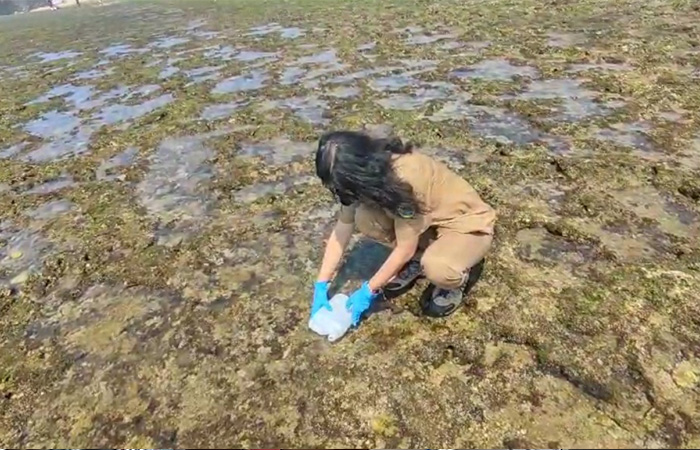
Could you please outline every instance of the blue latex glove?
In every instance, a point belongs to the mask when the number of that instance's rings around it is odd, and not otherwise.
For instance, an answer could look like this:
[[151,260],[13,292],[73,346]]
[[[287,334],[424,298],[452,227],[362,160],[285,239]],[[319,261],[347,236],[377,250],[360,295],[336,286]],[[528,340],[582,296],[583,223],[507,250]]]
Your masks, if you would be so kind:
[[330,311],[332,310],[328,297],[328,293],[329,283],[326,281],[318,281],[314,283],[314,288],[313,301],[311,311],[312,316],[322,308],[325,308]]
[[368,282],[364,282],[360,288],[351,295],[347,301],[346,306],[352,313],[353,325],[356,326],[359,324],[362,314],[369,309],[372,303],[379,295],[379,294],[374,293],[370,290]]

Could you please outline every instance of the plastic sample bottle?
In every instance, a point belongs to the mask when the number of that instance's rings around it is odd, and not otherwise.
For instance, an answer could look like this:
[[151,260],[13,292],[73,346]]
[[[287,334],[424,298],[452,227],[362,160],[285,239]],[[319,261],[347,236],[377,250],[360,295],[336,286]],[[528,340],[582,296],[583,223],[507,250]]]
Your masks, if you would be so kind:
[[349,297],[344,294],[338,293],[329,302],[331,306],[332,310],[330,311],[323,307],[310,318],[309,323],[309,328],[321,336],[327,336],[329,341],[333,342],[339,339],[345,334],[352,324],[352,316],[351,311],[346,308],[346,303]]

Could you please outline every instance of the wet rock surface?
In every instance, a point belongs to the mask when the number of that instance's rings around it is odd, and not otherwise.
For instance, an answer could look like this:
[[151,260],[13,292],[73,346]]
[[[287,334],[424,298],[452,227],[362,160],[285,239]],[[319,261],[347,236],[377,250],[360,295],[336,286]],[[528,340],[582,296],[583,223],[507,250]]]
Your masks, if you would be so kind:
[[[270,8],[236,3],[174,2],[98,6],[12,16],[0,26],[0,361],[0,442],[8,447],[143,448],[163,447],[412,448],[431,446],[471,448],[698,448],[700,444],[700,172],[700,89],[695,76],[700,13],[691,2],[505,2],[337,2],[292,0]],[[363,324],[333,346],[307,330],[312,284],[339,207],[315,177],[313,156],[320,131],[346,128],[363,129],[379,137],[395,134],[464,176],[499,213],[495,245],[465,306],[448,319],[423,318],[419,302],[425,279],[404,295],[377,303]],[[347,292],[369,277],[389,254],[387,248],[357,236],[332,288]]]

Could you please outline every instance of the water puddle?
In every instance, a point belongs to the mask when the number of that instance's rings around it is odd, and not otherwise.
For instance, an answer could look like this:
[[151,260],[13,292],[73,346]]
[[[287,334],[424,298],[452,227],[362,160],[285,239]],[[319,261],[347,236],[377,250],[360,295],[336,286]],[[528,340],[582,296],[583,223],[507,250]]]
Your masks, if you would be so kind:
[[438,66],[439,62],[434,60],[420,59],[422,60],[408,59],[400,59],[400,63],[408,69],[410,69],[409,71],[404,73],[403,75],[412,76],[428,72],[435,70]]
[[130,165],[134,160],[138,154],[138,149],[135,147],[129,147],[124,151],[107,160],[102,162],[96,171],[96,178],[100,181],[111,181],[116,179],[119,177],[113,174],[114,169],[116,169]]
[[243,187],[235,192],[234,197],[235,201],[242,203],[251,203],[270,195],[281,195],[286,194],[293,190],[297,190],[302,186],[315,182],[315,177],[308,176],[293,176],[277,182],[259,183]]
[[28,73],[25,69],[25,65],[12,66],[2,65],[4,66],[0,66],[0,73],[11,76],[16,75],[19,73],[23,73],[24,72]]
[[676,110],[660,112],[657,116],[661,119],[668,122],[679,123],[687,123],[687,116],[689,111],[681,109]]
[[516,95],[508,95],[500,98],[505,99],[532,100],[560,100],[560,104],[551,108],[552,113],[556,115],[555,120],[568,122],[572,122],[591,117],[609,114],[611,109],[623,106],[618,102],[611,102],[604,104],[597,102],[598,94],[582,87],[583,81],[574,79],[550,79],[532,82],[524,92]]
[[281,76],[280,80],[280,84],[285,85],[290,85],[299,83],[304,77],[306,70],[298,67],[289,67],[284,70]]
[[83,53],[70,50],[66,50],[59,52],[42,52],[36,53],[30,56],[40,59],[40,63],[44,63],[68,59],[75,59]]
[[[24,156],[24,160],[35,162],[40,162],[59,159],[71,155],[78,155],[87,152],[91,136],[103,126],[123,123],[126,127],[129,121],[139,118],[171,103],[175,98],[171,94],[166,94],[135,104],[115,104],[107,106],[96,112],[88,119],[83,119],[71,112],[64,112],[52,111],[45,113],[39,118],[24,124],[24,131],[48,142]],[[112,98],[123,97],[124,101],[143,98],[161,89],[156,85],[146,85],[134,89],[125,87],[117,88],[94,100],[89,100],[81,90],[77,95],[74,90],[67,98],[77,106],[78,110],[94,108]]]
[[670,242],[659,230],[648,227],[639,228],[627,225],[602,225],[588,221],[582,222],[576,225],[583,231],[597,237],[605,248],[613,253],[622,261],[656,261],[670,246]]
[[4,221],[0,226],[0,284],[13,285],[22,285],[30,275],[37,272],[41,269],[43,262],[48,256],[51,246],[41,235],[32,230],[18,228]]
[[71,104],[76,108],[80,110],[91,98],[93,94],[93,90],[92,86],[78,86],[71,84],[65,84],[54,87],[45,94],[25,104],[28,105],[33,105],[47,102],[55,98],[62,98],[67,103]]
[[386,98],[378,100],[377,103],[385,109],[402,110],[415,110],[427,106],[430,102],[447,98],[449,94],[449,91],[443,89],[427,88],[420,88],[409,94],[393,94]]
[[173,66],[166,66],[166,67],[162,69],[158,75],[159,79],[164,80],[169,78],[175,75],[180,72],[180,68]]
[[270,23],[265,25],[259,25],[254,27],[250,27],[250,30],[244,36],[266,36],[273,33],[278,30],[279,30],[280,26],[278,23]]
[[143,85],[136,88],[129,88],[128,93],[124,97],[125,101],[129,100],[135,97],[146,97],[152,94],[161,90],[161,86],[154,84],[150,84],[146,85]]
[[[224,134],[224,130],[220,132],[167,139],[163,141],[149,158],[149,168],[143,179],[135,189],[141,203],[151,215],[159,220],[159,242],[173,244],[179,242],[184,234],[195,231],[209,215],[215,199],[204,189],[214,174],[209,161],[215,154],[205,143],[207,139]],[[169,237],[176,236],[172,241]]]
[[292,111],[294,115],[307,122],[316,125],[321,125],[326,124],[330,121],[325,117],[328,106],[327,102],[314,97],[295,97],[293,98],[278,100],[269,100],[262,103],[260,107],[261,111],[268,111],[272,109],[279,108],[288,109]]
[[124,99],[124,100],[128,99],[133,88],[126,86],[119,86],[108,91],[95,98],[87,100],[75,106],[80,111],[91,110],[103,106],[104,104],[113,100]]
[[39,148],[25,155],[23,159],[34,162],[41,162],[60,158],[70,154],[79,155],[87,151],[89,141],[95,129],[81,126],[81,119],[72,114],[55,111],[51,111],[44,114],[39,118],[25,124],[24,128],[26,132],[32,135],[50,141]]
[[191,84],[195,84],[211,80],[217,80],[220,76],[219,71],[225,67],[223,66],[206,66],[198,68],[185,71],[183,72],[187,77],[191,79]]
[[44,76],[51,74],[58,73],[64,71],[68,68],[72,67],[78,63],[74,61],[72,62],[64,63],[64,65],[56,65],[56,67],[49,69],[44,72]]
[[624,228],[618,227],[604,227],[594,233],[605,247],[614,253],[620,259],[626,261],[657,261],[660,255],[664,253],[671,244],[658,233],[653,230],[649,230],[645,232],[629,231]]
[[206,120],[216,120],[232,116],[235,112],[249,104],[249,102],[245,101],[238,101],[240,102],[235,102],[220,104],[209,105],[205,107],[200,117],[201,119]]
[[517,115],[502,108],[470,104],[466,101],[468,96],[466,98],[446,103],[443,108],[427,119],[437,122],[448,120],[467,120],[471,131],[484,138],[491,139],[503,144],[512,144],[521,146],[533,143],[540,142],[547,144],[554,151],[563,153],[569,149],[568,143],[562,138],[541,133],[528,122]]
[[300,161],[311,160],[314,154],[314,144],[300,142],[296,142],[283,138],[277,138],[269,141],[256,143],[244,143],[241,147],[237,155],[240,158],[260,158],[268,164],[275,166],[281,166]]
[[305,35],[305,31],[303,29],[296,27],[289,27],[287,28],[282,28],[279,32],[281,37],[285,39],[295,39],[301,37]]
[[295,39],[305,35],[305,30],[297,27],[284,27],[277,23],[268,24],[249,28],[249,32],[244,35],[249,36],[265,36],[270,34],[277,33],[284,39]]
[[245,50],[236,54],[233,58],[235,60],[245,62],[250,62],[257,61],[263,59],[267,62],[271,62],[276,60],[280,57],[278,52],[269,52],[253,51]]
[[[187,59],[186,57],[180,56],[172,56],[167,58],[167,65],[173,65],[179,62],[186,61]],[[179,52],[182,53],[184,52]]]
[[542,138],[541,133],[535,129],[526,121],[520,118],[516,115],[508,112],[504,109],[484,106],[475,105],[470,107],[465,111],[473,131],[477,134],[488,139],[492,139],[504,143],[509,143],[519,145],[523,145],[538,141]]
[[377,44],[376,42],[370,42],[368,43],[362,44],[356,47],[356,51],[363,52],[370,51],[376,48]]
[[209,49],[203,53],[203,57],[210,59],[218,59],[224,61],[228,61],[232,60],[235,55],[238,54],[238,50],[230,46],[216,46],[216,47]]
[[16,81],[19,80],[23,80],[32,74],[30,71],[12,71],[9,69],[5,69],[4,71],[0,70],[0,81],[6,81],[11,79]]
[[157,58],[153,59],[144,65],[144,67],[149,68],[155,67],[160,65],[163,63],[163,59],[161,58]]
[[547,34],[548,38],[547,45],[551,47],[564,48],[577,46],[585,43],[587,39],[585,35],[580,33],[562,33],[552,32]]
[[360,88],[352,86],[342,86],[337,88],[336,88],[326,92],[324,95],[331,97],[342,99],[346,99],[359,97],[362,92]]
[[637,122],[633,123],[619,123],[610,125],[610,128],[600,129],[595,133],[595,137],[600,140],[611,142],[620,146],[631,147],[645,152],[649,152],[653,151],[653,145],[646,135],[651,131],[651,127],[648,123],[642,122]]
[[43,204],[36,208],[25,213],[29,217],[36,220],[49,220],[57,217],[74,209],[76,205],[67,200],[56,200]]
[[222,94],[261,89],[265,86],[265,83],[269,78],[266,72],[259,70],[254,70],[247,74],[235,76],[220,82],[212,89],[212,94]]
[[98,112],[93,118],[101,125],[111,125],[139,118],[167,105],[174,101],[174,96],[171,94],[167,94],[148,100],[143,103],[134,105],[109,105]]
[[5,159],[14,157],[27,147],[29,144],[25,142],[21,142],[11,146],[0,151],[0,159]]
[[110,75],[114,73],[114,68],[107,68],[103,70],[93,69],[79,72],[72,78],[75,80],[92,80],[102,78],[106,76]]
[[108,58],[116,57],[120,57],[131,54],[136,53],[145,53],[149,51],[148,49],[135,48],[129,44],[114,44],[99,51],[99,53],[103,55]]
[[497,59],[485,60],[476,64],[452,71],[451,75],[455,77],[469,79],[480,79],[509,81],[517,77],[537,78],[540,72],[535,68],[528,66],[518,66],[511,64],[507,59]]
[[576,243],[560,236],[553,235],[543,228],[521,229],[516,235],[516,239],[519,245],[517,251],[518,256],[524,261],[548,264],[563,265],[568,266],[575,271],[575,269],[593,261],[595,248],[589,244]]
[[420,85],[420,81],[408,75],[402,74],[395,75],[391,75],[370,80],[369,87],[373,90],[377,92],[397,91],[406,87]]
[[[175,75],[182,70],[174,64],[185,60],[185,58],[179,57],[171,57],[167,59],[164,67],[161,70],[159,74],[159,79],[167,79]],[[147,66],[156,66],[160,64],[162,60],[155,60]]]
[[[625,144],[618,142],[618,144],[627,146],[631,148],[630,154],[646,161],[657,163],[664,163],[671,167],[689,170],[696,170],[700,169],[700,139],[691,140],[678,151],[670,154],[664,152],[662,148],[656,148],[647,141],[645,137],[645,132],[642,131],[635,135],[625,138]],[[638,141],[636,147],[632,147],[630,140],[634,141],[641,139],[641,146]]]
[[25,192],[25,194],[30,195],[47,195],[58,191],[67,188],[77,185],[71,176],[63,175],[59,177],[34,186]]
[[666,233],[687,238],[692,238],[700,233],[700,219],[697,213],[678,202],[663,195],[652,187],[641,186],[633,189],[611,192],[614,198],[641,218],[651,219],[657,223],[660,229]]
[[465,46],[465,44],[461,42],[457,41],[447,41],[449,42],[445,42],[439,46],[439,49],[444,50],[454,50],[459,49]]
[[316,88],[320,83],[318,79],[327,75],[335,73],[344,70],[349,66],[336,62],[331,62],[333,63],[324,64],[316,68],[309,71],[304,78],[304,86],[310,89]]
[[37,149],[25,155],[22,159],[26,161],[38,163],[61,159],[70,156],[76,156],[87,152],[90,140],[94,130],[86,127],[87,128],[78,128],[67,134],[53,137],[51,141],[41,146]]
[[294,64],[298,66],[310,65],[327,64],[333,64],[339,62],[337,57],[336,50],[330,49],[308,56],[298,58]]
[[204,51],[213,49],[218,48],[214,45],[209,45],[207,46],[197,46],[189,47],[177,51],[173,51],[172,54],[176,56],[173,57],[182,60],[187,60],[191,55],[196,54],[200,54]]
[[391,124],[385,123],[381,123],[375,124],[369,123],[371,124],[364,124],[362,128],[362,132],[375,139],[386,139],[395,136],[394,128]]
[[468,152],[451,149],[427,147],[428,148],[420,147],[417,152],[428,155],[448,166],[451,169],[456,172],[460,172],[466,168],[466,164],[470,162],[481,162],[485,159],[485,155],[479,155],[475,152]]
[[182,45],[191,41],[191,38],[181,37],[162,37],[149,45],[154,48],[165,49],[169,49],[178,46]]
[[187,33],[187,34],[201,40],[211,40],[221,36],[221,32],[211,31],[199,30],[195,30],[193,31]]
[[559,212],[566,198],[566,192],[562,186],[552,182],[539,182],[525,181],[522,183],[516,184],[508,187],[507,202],[511,203],[532,212],[536,214],[553,217],[559,217]]
[[454,33],[444,33],[442,34],[415,34],[407,38],[404,42],[408,45],[424,45],[433,43],[445,40],[453,39],[457,37]]

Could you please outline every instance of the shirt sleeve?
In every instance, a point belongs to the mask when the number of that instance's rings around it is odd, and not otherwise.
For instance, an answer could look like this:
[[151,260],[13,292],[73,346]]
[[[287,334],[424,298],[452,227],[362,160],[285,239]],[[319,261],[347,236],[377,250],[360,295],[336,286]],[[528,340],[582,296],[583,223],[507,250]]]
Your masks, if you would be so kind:
[[401,218],[395,218],[394,224],[397,244],[398,242],[415,239],[425,232],[429,228],[430,224],[428,218],[424,215],[417,215],[409,219]]
[[339,216],[339,220],[343,223],[350,224],[354,223],[356,209],[356,205],[354,204],[347,206],[341,204]]

